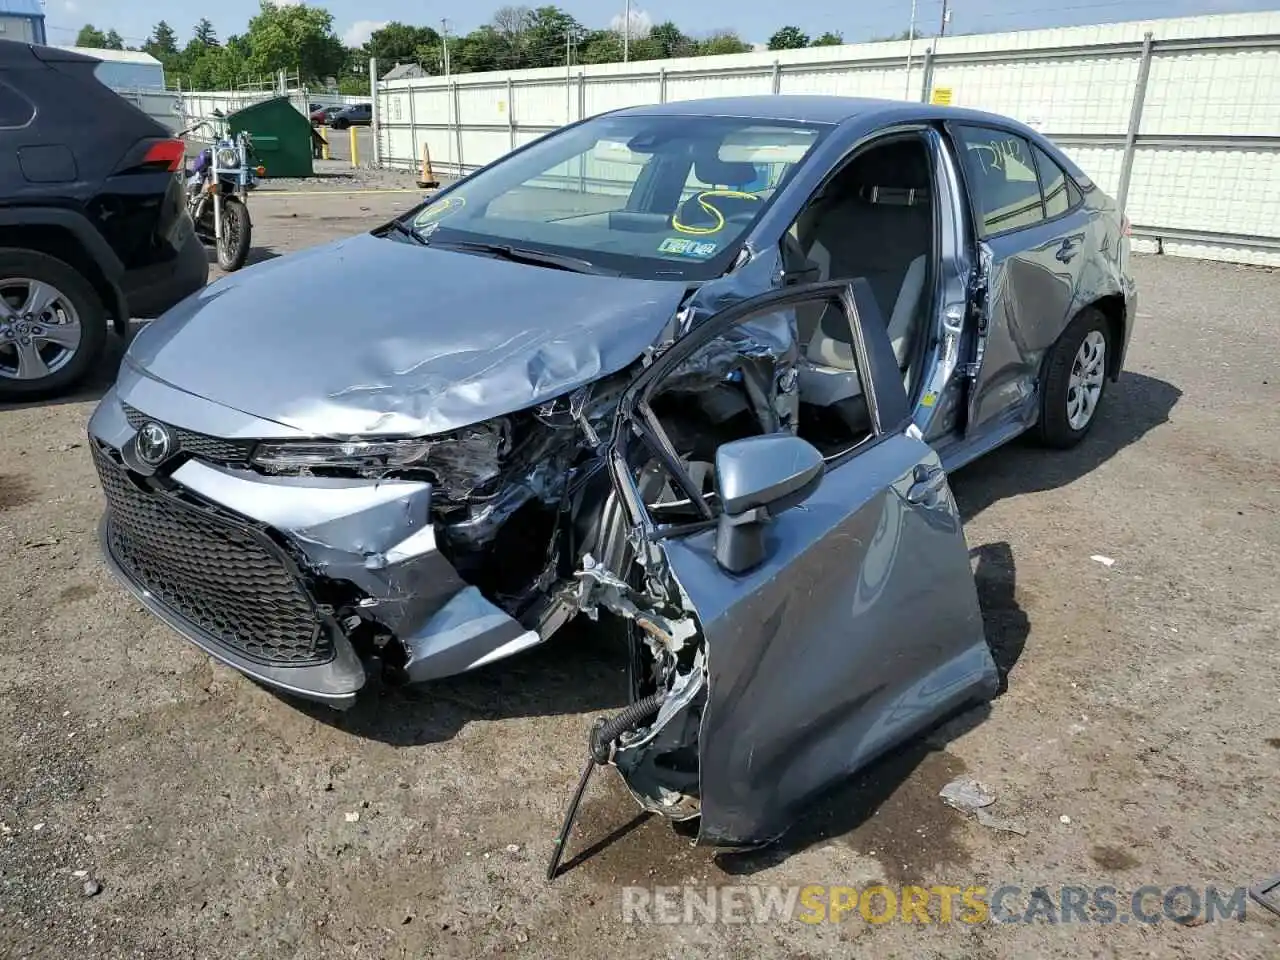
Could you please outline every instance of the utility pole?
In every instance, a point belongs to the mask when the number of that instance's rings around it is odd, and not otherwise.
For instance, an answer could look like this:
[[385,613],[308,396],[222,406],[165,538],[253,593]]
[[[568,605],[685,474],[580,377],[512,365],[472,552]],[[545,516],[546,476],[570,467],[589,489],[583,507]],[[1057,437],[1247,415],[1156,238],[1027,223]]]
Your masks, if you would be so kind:
[[442,52],[444,74],[447,82],[450,76],[450,64],[448,44],[449,33],[448,30],[448,19],[441,19],[442,31],[441,35],[442,41]]
[[918,5],[917,0],[912,0],[910,18],[908,44],[908,50],[906,62],[906,78],[904,99],[910,99],[911,77],[914,43],[916,32],[917,9]]
[[572,80],[571,74],[572,52],[572,46],[574,38],[574,32],[571,27],[566,29],[566,85],[565,89],[566,97],[566,125],[572,122],[572,109],[571,102]]
[[951,12],[949,0],[942,0],[941,20],[939,34],[939,39],[944,35],[948,24],[951,18]]
[[623,62],[629,62],[629,46],[630,24],[631,5],[630,0],[626,0],[624,11],[623,34]]

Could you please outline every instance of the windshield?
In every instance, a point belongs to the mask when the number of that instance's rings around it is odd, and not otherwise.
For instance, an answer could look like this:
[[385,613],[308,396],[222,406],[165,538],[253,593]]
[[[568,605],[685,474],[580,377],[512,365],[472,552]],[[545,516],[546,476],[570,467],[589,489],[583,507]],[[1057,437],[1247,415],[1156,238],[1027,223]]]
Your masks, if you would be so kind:
[[631,277],[683,280],[703,280],[725,272],[742,239],[790,173],[827,130],[826,126],[741,118],[631,115],[600,117],[551,136],[480,171],[456,187],[410,212],[402,221],[431,245],[482,244],[562,255]]

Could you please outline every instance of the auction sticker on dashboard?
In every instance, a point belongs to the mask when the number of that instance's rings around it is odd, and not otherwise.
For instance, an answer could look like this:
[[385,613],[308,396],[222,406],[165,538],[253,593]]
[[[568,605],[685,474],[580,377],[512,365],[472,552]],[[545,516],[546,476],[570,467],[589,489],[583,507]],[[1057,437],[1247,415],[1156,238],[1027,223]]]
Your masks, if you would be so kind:
[[662,241],[658,249],[660,253],[671,254],[704,259],[713,255],[718,247],[717,243],[704,241],[696,241],[685,238],[669,237]]

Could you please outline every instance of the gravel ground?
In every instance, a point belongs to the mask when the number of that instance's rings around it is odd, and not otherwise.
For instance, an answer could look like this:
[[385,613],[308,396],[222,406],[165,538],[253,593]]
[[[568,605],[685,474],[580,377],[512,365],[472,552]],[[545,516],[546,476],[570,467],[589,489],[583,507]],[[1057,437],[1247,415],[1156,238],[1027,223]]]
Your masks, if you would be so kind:
[[[1274,801],[1280,755],[1280,602],[1274,576],[1280,545],[1277,274],[1159,257],[1137,261],[1143,303],[1127,370],[1087,443],[1061,455],[1016,444],[955,475],[991,641],[1012,669],[1004,695],[893,756],[814,809],[779,847],[753,856],[713,856],[664,823],[638,816],[612,773],[596,777],[584,805],[564,876],[548,887],[541,875],[594,718],[623,704],[623,666],[577,633],[496,668],[416,690],[380,692],[343,716],[287,703],[205,658],[149,615],[106,575],[94,541],[101,501],[84,443],[84,424],[119,355],[79,398],[0,411],[0,955],[7,957],[280,957],[873,955],[895,957],[1275,957],[1280,951],[1280,921],[1252,904],[1245,919],[1198,924],[870,924],[855,911],[841,924],[623,923],[624,885],[927,885],[1114,886],[1125,895],[1145,884],[1234,887],[1280,873],[1280,813]],[[375,175],[266,188],[252,200],[258,259],[357,231],[414,202],[411,178]],[[1020,824],[1026,836],[989,827],[939,801],[939,788],[962,773],[979,778],[997,798],[989,812]],[[358,296],[358,283],[330,276],[336,296]]]

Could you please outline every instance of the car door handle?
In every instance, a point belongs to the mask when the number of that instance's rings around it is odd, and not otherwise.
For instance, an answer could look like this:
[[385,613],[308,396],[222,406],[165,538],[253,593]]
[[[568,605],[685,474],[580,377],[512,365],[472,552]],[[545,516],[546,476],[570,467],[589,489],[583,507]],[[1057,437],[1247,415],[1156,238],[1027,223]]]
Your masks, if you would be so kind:
[[1066,264],[1075,257],[1079,251],[1078,242],[1075,238],[1068,238],[1063,240],[1060,247],[1055,255],[1058,260]]
[[923,504],[932,500],[945,484],[946,480],[946,472],[940,468],[928,468],[920,465],[915,468],[913,475],[913,483],[908,489],[906,496],[908,502],[914,504]]

